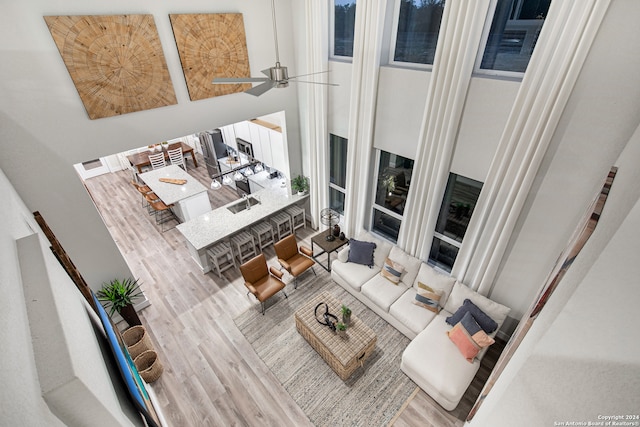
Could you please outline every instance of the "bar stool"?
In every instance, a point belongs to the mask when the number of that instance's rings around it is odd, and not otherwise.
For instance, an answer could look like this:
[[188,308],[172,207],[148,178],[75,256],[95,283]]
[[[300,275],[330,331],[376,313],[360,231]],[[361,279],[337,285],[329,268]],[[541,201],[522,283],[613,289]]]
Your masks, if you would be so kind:
[[231,244],[236,256],[239,260],[239,264],[242,264],[257,255],[255,248],[255,242],[252,234],[245,231],[243,231],[231,237]]
[[287,236],[292,234],[291,217],[285,213],[281,212],[274,215],[270,218],[275,234],[276,240],[278,241]]
[[251,228],[251,232],[255,239],[260,252],[262,252],[266,246],[273,244],[275,242],[273,228],[268,222],[264,221],[255,225]]
[[221,242],[215,245],[214,245],[207,250],[207,253],[211,262],[214,272],[222,279],[222,272],[230,268],[235,268],[236,265],[231,246],[226,242]]
[[175,218],[173,213],[171,209],[174,205],[167,205],[160,200],[154,201],[148,201],[155,214],[156,224],[162,226],[161,229],[163,233],[165,231],[164,227],[164,223],[171,220]]
[[296,229],[303,227],[306,229],[306,221],[305,210],[298,206],[294,205],[285,210],[290,217],[293,231],[295,232]]

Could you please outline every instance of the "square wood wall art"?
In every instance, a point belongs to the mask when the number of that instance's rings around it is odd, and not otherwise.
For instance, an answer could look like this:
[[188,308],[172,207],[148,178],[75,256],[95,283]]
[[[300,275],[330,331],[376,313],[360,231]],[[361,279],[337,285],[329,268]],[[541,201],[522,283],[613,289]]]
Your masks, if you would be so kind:
[[103,16],[48,16],[44,18],[88,114],[91,119],[102,118],[177,104],[177,100],[162,50],[154,20],[152,15],[105,15]]
[[170,14],[170,19],[191,101],[245,91],[251,88],[252,84],[212,84],[214,77],[250,77],[250,71],[244,26],[242,14]]

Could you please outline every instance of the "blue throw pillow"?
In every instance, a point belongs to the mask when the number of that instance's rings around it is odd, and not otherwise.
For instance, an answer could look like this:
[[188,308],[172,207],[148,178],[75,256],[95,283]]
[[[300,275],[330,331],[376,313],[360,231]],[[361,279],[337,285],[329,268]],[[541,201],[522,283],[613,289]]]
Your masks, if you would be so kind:
[[349,239],[349,250],[348,257],[347,261],[368,266],[371,268],[374,264],[374,259],[373,254],[376,247],[376,244],[372,242],[368,242],[360,241],[353,239]]
[[493,332],[498,328],[498,324],[468,299],[465,299],[462,306],[456,311],[456,313],[446,319],[446,322],[452,326],[460,322],[466,313],[468,312],[472,315],[483,330],[488,334]]

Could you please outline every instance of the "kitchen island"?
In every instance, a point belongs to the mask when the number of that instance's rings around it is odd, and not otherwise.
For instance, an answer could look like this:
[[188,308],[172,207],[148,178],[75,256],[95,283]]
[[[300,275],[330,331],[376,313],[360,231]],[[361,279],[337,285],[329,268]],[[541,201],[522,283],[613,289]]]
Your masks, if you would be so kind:
[[245,201],[235,201],[224,206],[201,215],[176,227],[181,234],[185,237],[189,251],[204,273],[210,270],[209,262],[206,251],[212,245],[228,238],[234,234],[254,224],[267,219],[274,214],[296,204],[303,204],[309,195],[288,195],[283,191],[276,191],[267,188],[250,195],[261,202],[235,214],[227,207],[236,205]]

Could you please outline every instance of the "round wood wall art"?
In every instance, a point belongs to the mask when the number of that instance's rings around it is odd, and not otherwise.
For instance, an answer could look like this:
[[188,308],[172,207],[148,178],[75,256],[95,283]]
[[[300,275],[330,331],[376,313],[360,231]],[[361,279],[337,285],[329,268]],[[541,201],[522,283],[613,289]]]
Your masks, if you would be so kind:
[[251,88],[252,84],[212,84],[214,77],[250,77],[250,71],[244,26],[242,14],[170,14],[170,18],[190,98],[192,101],[244,91]]
[[176,96],[172,85],[154,21],[152,15],[116,15],[114,16],[48,16],[44,18],[88,114],[91,119],[102,118],[177,104]]

